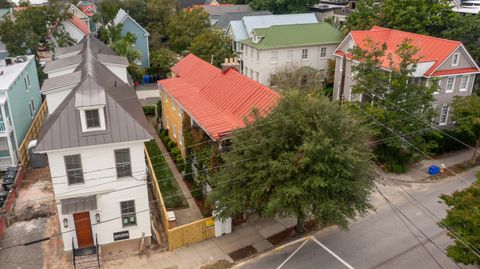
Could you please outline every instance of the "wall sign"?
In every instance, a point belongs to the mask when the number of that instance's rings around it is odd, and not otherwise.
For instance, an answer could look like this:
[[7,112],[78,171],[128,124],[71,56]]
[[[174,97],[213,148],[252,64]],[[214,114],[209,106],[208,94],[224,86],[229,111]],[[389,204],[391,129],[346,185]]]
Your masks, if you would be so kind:
[[126,231],[119,232],[113,233],[114,242],[115,241],[129,239],[129,232],[128,230]]
[[215,226],[215,220],[211,218],[207,219],[205,222],[206,228],[209,228]]

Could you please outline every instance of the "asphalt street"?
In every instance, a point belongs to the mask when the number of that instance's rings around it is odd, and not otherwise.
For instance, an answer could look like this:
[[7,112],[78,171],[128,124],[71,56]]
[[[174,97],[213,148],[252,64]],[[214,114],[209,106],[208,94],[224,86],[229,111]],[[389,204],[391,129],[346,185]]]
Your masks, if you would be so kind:
[[440,202],[439,195],[451,193],[469,186],[475,179],[475,170],[472,170],[455,177],[451,177],[442,181],[433,183],[395,183],[389,180],[383,181],[379,186],[380,190],[400,211],[399,213],[377,193],[372,196],[372,203],[376,206],[376,211],[353,222],[347,231],[340,230],[335,228],[328,231],[321,231],[306,242],[302,240],[270,251],[238,265],[234,268],[248,269],[273,268],[283,269],[298,268],[387,268],[391,269],[418,268],[426,269],[443,268],[477,268],[455,263],[445,255],[445,249],[452,241],[447,235],[446,231],[441,229],[436,223],[446,215],[446,206]]

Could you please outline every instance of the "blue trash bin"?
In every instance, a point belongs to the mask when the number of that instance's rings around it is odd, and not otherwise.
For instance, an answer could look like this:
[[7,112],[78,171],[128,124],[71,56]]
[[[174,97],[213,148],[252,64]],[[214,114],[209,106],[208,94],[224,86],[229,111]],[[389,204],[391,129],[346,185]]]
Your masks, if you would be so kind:
[[432,176],[438,174],[440,171],[440,167],[435,165],[431,165],[428,169],[428,173]]
[[150,76],[148,75],[144,75],[143,80],[145,84],[148,84],[150,81]]

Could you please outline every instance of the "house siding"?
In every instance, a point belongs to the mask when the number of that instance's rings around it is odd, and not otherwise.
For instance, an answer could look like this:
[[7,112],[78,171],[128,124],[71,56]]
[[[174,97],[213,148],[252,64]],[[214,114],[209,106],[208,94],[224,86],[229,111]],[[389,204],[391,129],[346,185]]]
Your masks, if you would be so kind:
[[[162,120],[163,128],[168,130],[168,134],[169,138],[175,142],[180,149],[183,157],[185,157],[185,151],[183,137],[183,115],[184,111],[180,106],[179,108],[179,103],[164,91],[161,91],[162,99]],[[173,107],[174,102],[176,109],[174,111]],[[179,116],[179,109],[181,109],[181,112]],[[174,126],[176,131],[174,135]]]
[[[322,70],[326,72],[328,68],[328,60],[333,58],[333,54],[338,44],[325,44],[327,45],[303,46],[287,48],[283,48],[264,50],[260,50],[244,45],[243,53],[241,55],[241,59],[243,62],[243,68],[242,73],[246,76],[263,84],[266,86],[270,86],[270,77],[277,72],[290,64],[300,67],[308,66],[317,70]],[[271,55],[273,51],[277,51],[277,63],[272,63]],[[308,49],[308,57],[306,60],[302,60],[302,49]],[[320,58],[320,51],[323,47],[327,49],[325,58]],[[291,62],[287,56],[289,50],[293,50],[293,59]],[[257,81],[256,72],[258,72],[259,76]],[[259,57],[257,59],[257,52],[259,53]],[[250,71],[253,70],[253,77]],[[253,49],[253,55],[251,52]]]
[[135,48],[142,52],[141,66],[145,68],[146,68],[150,67],[149,56],[149,46],[148,35],[141,29],[138,26],[130,17],[127,17],[123,23],[122,32],[122,36],[124,36],[129,32],[133,34],[136,38],[135,44]]
[[[33,119],[41,105],[40,85],[39,84],[35,61],[32,59],[15,81],[8,91],[7,97],[10,112],[9,112],[12,123],[14,127],[14,132],[16,140],[15,148],[18,148],[19,145],[23,140],[31,124]],[[35,111],[33,117],[30,113],[29,104],[30,100],[34,101]],[[24,79],[28,75],[30,79],[31,87],[26,91]]]
[[[109,144],[87,148],[78,148],[51,152],[47,152],[55,195],[59,202],[57,206],[65,250],[71,250],[73,238],[76,248],[76,237],[73,214],[62,214],[62,206],[60,202],[63,199],[96,195],[97,209],[89,211],[93,238],[98,234],[98,243],[102,245],[114,242],[113,233],[129,230],[129,239],[137,239],[143,236],[147,237],[151,236],[149,203],[147,194],[146,169],[144,150],[144,143],[140,141],[132,141],[127,143]],[[66,175],[64,156],[80,154],[84,176],[85,184],[68,185]],[[129,148],[133,177],[117,178],[115,167],[115,159],[114,150]],[[137,226],[122,227],[120,201],[135,200],[135,207]],[[97,224],[95,216],[98,212],[100,216],[101,223]],[[69,227],[64,227],[63,222],[66,218]]]
[[[466,51],[461,47],[459,47],[438,67],[437,71],[442,70],[448,70],[461,68],[465,68],[474,67],[475,65],[469,58]],[[453,55],[457,53],[458,53],[460,54],[458,66],[452,66]]]

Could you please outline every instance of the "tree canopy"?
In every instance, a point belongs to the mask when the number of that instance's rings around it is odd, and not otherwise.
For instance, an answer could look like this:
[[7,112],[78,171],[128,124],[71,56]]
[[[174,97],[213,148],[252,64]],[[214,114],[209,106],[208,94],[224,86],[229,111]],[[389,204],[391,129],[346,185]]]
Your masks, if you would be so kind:
[[170,49],[180,54],[184,54],[187,50],[195,38],[208,30],[210,26],[209,14],[201,9],[194,9],[190,11],[181,11],[171,19],[167,27],[166,32],[169,39],[168,42]]
[[195,37],[188,48],[188,51],[192,53],[206,61],[210,63],[213,58],[213,64],[219,68],[223,62],[225,58],[230,58],[234,57],[234,53],[231,46],[231,39],[227,36],[220,30],[215,29],[211,29],[206,31]]
[[[462,97],[456,96],[452,104],[453,111],[452,118],[456,123],[455,128],[461,132],[465,132],[469,135],[476,138],[476,143],[475,148],[478,150],[480,147],[480,97],[474,94],[475,95]],[[472,165],[476,163],[477,155],[477,151],[474,149],[471,161]]]
[[288,0],[249,0],[248,3],[253,9],[260,10],[268,10],[276,14],[298,13],[305,12],[307,8],[315,4],[319,1],[309,0],[298,0],[294,1]]
[[275,74],[270,77],[270,85],[277,87],[279,89],[289,89],[294,88],[304,90],[319,90],[324,89],[325,79],[319,71],[309,67],[304,67],[296,65],[287,65],[283,67],[278,69]]
[[286,216],[295,216],[298,220],[297,231],[302,232],[304,221],[312,219],[320,225],[336,224],[343,228],[347,227],[349,219],[365,213],[371,208],[368,198],[375,178],[371,152],[365,145],[367,132],[361,120],[345,108],[332,103],[325,97],[314,92],[310,93],[304,91],[293,90],[285,92],[278,104],[267,117],[261,117],[255,111],[245,130],[234,131],[229,151],[222,156],[226,164],[210,177],[209,181],[215,190],[207,199],[216,205],[219,212],[219,219],[254,210],[261,215],[272,217],[277,215]]
[[450,195],[442,195],[441,198],[449,207],[447,211],[447,216],[438,224],[441,226],[453,231],[457,237],[452,236],[449,232],[450,237],[454,240],[454,244],[449,246],[447,249],[447,254],[457,262],[460,262],[464,264],[475,264],[480,265],[480,258],[472,250],[476,250],[480,249],[480,181],[477,174],[477,181],[475,182],[469,187],[461,191],[457,191]]
[[151,72],[156,73],[165,74],[169,72],[171,67],[177,62],[177,58],[175,53],[167,48],[161,48],[157,50],[153,50],[150,52],[150,56]]
[[442,36],[444,32],[450,29],[456,18],[461,15],[452,11],[450,0],[433,0],[429,1],[423,0],[386,0],[382,1],[368,0],[357,0],[357,10],[347,17],[346,26],[346,31],[370,29],[374,25],[391,28],[404,31],[435,36]]
[[[358,47],[353,48],[351,52],[359,62],[352,67],[352,72],[356,82],[352,89],[353,94],[362,94],[369,102],[361,104],[370,115],[384,124],[373,123],[372,127],[376,139],[387,141],[376,146],[375,152],[379,160],[385,163],[387,169],[396,172],[404,172],[416,153],[416,147],[428,152],[436,146],[431,140],[426,140],[423,135],[422,129],[428,129],[431,121],[435,114],[433,107],[433,94],[438,88],[438,83],[426,82],[425,80],[414,81],[413,77],[418,59],[415,55],[418,50],[411,44],[411,40],[405,39],[397,49],[394,55],[386,54],[386,44],[377,44],[370,40],[367,41],[365,50]],[[380,67],[386,61],[391,71],[386,71]],[[401,59],[397,64],[392,61],[393,57]],[[393,136],[392,131],[398,134],[403,138]],[[403,140],[408,140],[413,146]]]

